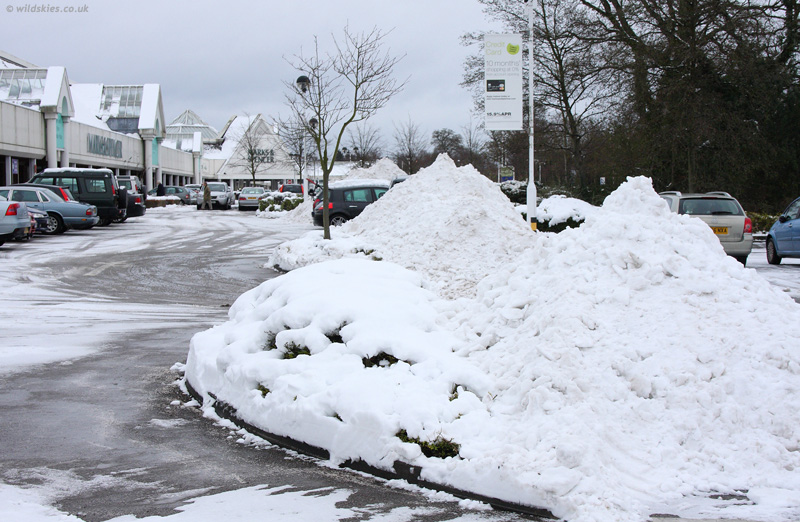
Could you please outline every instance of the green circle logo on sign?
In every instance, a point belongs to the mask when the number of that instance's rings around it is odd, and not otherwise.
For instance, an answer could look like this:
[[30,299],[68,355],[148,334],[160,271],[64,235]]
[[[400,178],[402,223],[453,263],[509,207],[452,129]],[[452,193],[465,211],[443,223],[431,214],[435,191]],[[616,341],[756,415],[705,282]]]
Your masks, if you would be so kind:
[[514,55],[518,53],[520,50],[520,46],[518,45],[510,44],[510,42],[507,46],[507,51],[510,55]]

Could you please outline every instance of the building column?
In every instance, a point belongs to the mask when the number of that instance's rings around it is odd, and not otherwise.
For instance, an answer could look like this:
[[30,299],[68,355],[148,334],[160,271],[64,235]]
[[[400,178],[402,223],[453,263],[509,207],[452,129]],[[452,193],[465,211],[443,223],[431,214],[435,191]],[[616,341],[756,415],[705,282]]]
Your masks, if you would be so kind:
[[48,168],[58,168],[57,142],[57,121],[56,121],[58,114],[54,112],[45,112],[44,114],[46,125],[46,148],[47,164]]
[[69,151],[70,147],[69,132],[70,125],[69,127],[70,117],[62,115],[63,130],[64,136],[64,147],[62,151],[61,156],[60,166],[65,168],[69,167]]
[[153,176],[152,153],[152,137],[146,135],[141,136],[144,149],[144,160],[145,180],[145,184],[148,190],[155,188]]
[[193,162],[193,184],[200,184],[201,173],[201,169],[202,153],[197,150],[192,150]]
[[3,184],[6,185],[11,185],[12,181],[11,168],[12,168],[11,161],[11,156],[5,156],[4,162],[5,164],[5,178]]

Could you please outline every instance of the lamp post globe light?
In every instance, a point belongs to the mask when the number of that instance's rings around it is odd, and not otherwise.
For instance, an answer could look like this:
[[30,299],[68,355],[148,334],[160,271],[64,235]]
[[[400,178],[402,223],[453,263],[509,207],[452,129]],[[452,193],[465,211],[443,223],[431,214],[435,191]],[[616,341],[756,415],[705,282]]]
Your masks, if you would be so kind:
[[304,75],[302,75],[296,79],[296,84],[301,93],[306,93],[310,86],[310,81],[308,77]]

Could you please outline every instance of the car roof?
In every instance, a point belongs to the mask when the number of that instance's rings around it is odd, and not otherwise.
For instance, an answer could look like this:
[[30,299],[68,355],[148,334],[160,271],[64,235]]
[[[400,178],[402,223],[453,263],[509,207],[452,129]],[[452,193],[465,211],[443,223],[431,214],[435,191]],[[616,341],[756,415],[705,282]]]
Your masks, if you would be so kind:
[[389,181],[380,179],[352,179],[348,180],[342,180],[329,184],[329,189],[360,188],[368,187],[373,188],[389,188],[390,184]]
[[712,198],[735,199],[730,194],[726,192],[718,191],[703,193],[682,193],[678,191],[667,191],[658,193],[661,196],[673,196],[681,198]]

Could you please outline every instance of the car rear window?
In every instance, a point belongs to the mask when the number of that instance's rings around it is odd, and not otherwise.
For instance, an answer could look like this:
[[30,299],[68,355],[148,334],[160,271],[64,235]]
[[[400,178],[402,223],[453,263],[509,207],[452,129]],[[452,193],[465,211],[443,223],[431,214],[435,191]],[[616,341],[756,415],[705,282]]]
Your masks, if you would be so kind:
[[364,188],[360,189],[356,189],[346,190],[343,193],[343,197],[344,201],[367,202],[372,201],[372,192],[370,188]]
[[742,215],[743,211],[736,201],[731,199],[713,198],[692,198],[681,200],[678,211],[680,214],[697,215]]
[[59,186],[63,186],[70,190],[70,192],[74,194],[77,193],[79,194],[77,179],[75,178],[69,178],[65,177],[63,178],[55,178],[54,184]]
[[85,178],[87,192],[92,193],[106,193],[106,180],[98,178]]

